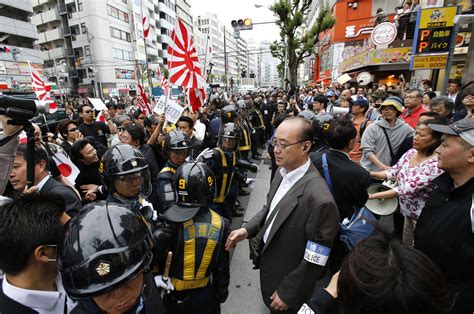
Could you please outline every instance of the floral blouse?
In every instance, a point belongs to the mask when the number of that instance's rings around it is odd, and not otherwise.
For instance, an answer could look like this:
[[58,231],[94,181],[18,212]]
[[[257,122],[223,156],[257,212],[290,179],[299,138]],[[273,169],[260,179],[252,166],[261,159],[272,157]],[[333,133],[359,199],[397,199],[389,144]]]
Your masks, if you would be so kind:
[[416,153],[416,149],[409,149],[392,168],[386,171],[388,180],[397,181],[398,185],[394,190],[397,192],[399,198],[400,210],[403,215],[412,219],[416,222],[427,199],[431,192],[430,182],[444,172],[444,171],[437,167],[438,157],[436,156],[432,157],[413,167],[410,167],[409,163]]

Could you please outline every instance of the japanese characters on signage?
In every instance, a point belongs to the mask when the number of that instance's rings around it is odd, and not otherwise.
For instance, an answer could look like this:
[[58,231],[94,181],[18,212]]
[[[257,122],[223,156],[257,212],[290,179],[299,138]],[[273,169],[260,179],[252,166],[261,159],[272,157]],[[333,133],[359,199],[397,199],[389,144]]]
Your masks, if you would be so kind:
[[454,18],[456,15],[457,7],[442,7],[444,8],[426,9],[421,10],[417,23],[417,33],[416,40],[414,43],[414,54],[418,54],[439,53],[448,52],[450,48],[451,38],[453,34]]
[[412,70],[429,69],[443,69],[446,67],[447,61],[448,56],[446,54],[442,55],[431,55],[423,56],[425,55],[414,56],[413,61]]
[[371,35],[371,38],[375,45],[380,46],[384,46],[388,45],[394,41],[397,35],[397,27],[392,23],[388,22],[384,22],[376,26],[373,31]]

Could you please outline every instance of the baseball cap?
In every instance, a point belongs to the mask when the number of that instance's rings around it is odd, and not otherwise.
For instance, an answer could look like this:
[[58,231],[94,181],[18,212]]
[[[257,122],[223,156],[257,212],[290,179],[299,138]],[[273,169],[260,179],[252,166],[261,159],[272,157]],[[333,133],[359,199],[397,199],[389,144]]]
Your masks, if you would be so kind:
[[335,95],[334,91],[333,90],[329,90],[326,92],[326,96],[329,97],[334,97]]
[[429,124],[427,125],[433,130],[442,133],[460,137],[466,142],[472,146],[474,146],[474,118],[467,118],[460,120],[449,125]]

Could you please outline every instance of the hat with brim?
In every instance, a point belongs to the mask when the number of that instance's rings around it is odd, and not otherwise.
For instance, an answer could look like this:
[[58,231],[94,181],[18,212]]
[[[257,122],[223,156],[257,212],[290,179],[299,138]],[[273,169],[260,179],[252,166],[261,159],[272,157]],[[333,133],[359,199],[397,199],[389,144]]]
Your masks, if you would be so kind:
[[381,108],[385,106],[393,106],[398,112],[402,113],[403,111],[403,102],[400,98],[395,96],[390,96],[392,97],[387,97],[383,102],[380,107]]
[[187,221],[191,219],[199,212],[200,208],[201,207],[185,207],[174,204],[165,211],[163,215],[167,220],[178,223]]
[[472,146],[474,146],[474,118],[467,118],[460,120],[449,125],[431,124],[427,125],[433,130],[441,133],[460,137],[466,142]]

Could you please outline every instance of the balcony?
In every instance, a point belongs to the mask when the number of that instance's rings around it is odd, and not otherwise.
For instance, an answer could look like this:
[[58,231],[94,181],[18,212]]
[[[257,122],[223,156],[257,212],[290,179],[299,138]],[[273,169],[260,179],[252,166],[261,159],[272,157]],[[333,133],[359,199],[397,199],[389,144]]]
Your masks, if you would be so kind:
[[66,15],[68,13],[67,8],[65,4],[59,4],[58,7],[58,11],[59,15]]
[[50,23],[56,21],[61,21],[61,17],[56,9],[53,9],[36,15],[31,18],[31,23],[37,26],[47,23]]
[[31,23],[13,19],[5,16],[0,16],[0,28],[2,33],[9,34],[17,35],[29,38],[36,40],[38,37],[37,32],[36,25],[31,24]]
[[71,31],[69,27],[64,27],[62,28],[63,30],[63,35],[66,36],[71,36],[72,32],[71,34]]

